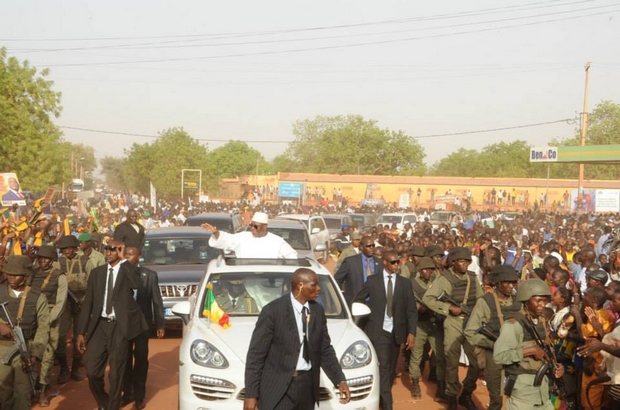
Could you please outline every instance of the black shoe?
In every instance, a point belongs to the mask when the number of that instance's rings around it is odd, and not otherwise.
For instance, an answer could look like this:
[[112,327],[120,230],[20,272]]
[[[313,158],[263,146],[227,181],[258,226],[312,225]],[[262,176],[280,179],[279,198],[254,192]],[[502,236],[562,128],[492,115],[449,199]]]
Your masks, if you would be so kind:
[[457,403],[463,406],[468,410],[478,410],[477,406],[473,403],[471,396],[471,394],[462,394],[459,398]]
[[61,385],[67,383],[67,382],[70,378],[70,372],[68,368],[67,369],[63,369],[61,370],[57,380],[57,384]]
[[146,405],[144,401],[145,400],[141,400],[136,402],[136,408],[139,410],[145,409]]
[[127,406],[129,404],[135,401],[135,398],[132,396],[123,396],[121,399],[121,407]]
[[449,397],[448,405],[447,410],[458,410],[457,400],[456,397]]

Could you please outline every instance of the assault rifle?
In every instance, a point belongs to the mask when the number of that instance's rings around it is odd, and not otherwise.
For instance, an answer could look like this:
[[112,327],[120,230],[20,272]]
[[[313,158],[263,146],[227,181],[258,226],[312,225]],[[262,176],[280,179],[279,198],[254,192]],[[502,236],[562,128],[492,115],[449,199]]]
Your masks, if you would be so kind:
[[28,349],[28,345],[25,339],[22,329],[19,324],[14,324],[11,315],[6,306],[7,306],[8,302],[2,302],[0,306],[4,312],[7,318],[7,323],[12,331],[15,343],[3,356],[2,360],[5,365],[10,365],[15,354],[19,353],[20,356],[25,368],[25,372],[27,373],[34,393],[37,395],[39,394],[36,381],[37,377],[35,369],[32,365],[31,358],[32,357]]
[[536,325],[528,314],[524,314],[527,322],[525,327],[538,347],[542,349],[544,353],[543,364],[537,372],[535,376],[533,386],[540,386],[545,375],[548,375],[557,393],[559,398],[565,401],[569,410],[576,409],[576,405],[567,394],[563,379],[555,377],[555,369],[559,366],[553,346],[542,339],[536,329]]
[[431,312],[430,322],[434,325],[441,325],[443,324],[444,316],[432,311],[422,300],[420,297],[419,298],[415,292],[414,291],[414,295],[416,302],[426,307],[426,309],[430,312]]
[[437,298],[438,301],[451,304],[461,308],[463,314],[469,316],[471,315],[471,311],[469,307],[463,304],[458,302],[450,295],[445,293],[445,291],[442,291],[440,295]]
[[486,337],[490,340],[494,342],[496,342],[498,338],[498,336],[496,335],[488,328],[486,323],[484,323],[481,327],[476,330],[476,334],[481,334]]

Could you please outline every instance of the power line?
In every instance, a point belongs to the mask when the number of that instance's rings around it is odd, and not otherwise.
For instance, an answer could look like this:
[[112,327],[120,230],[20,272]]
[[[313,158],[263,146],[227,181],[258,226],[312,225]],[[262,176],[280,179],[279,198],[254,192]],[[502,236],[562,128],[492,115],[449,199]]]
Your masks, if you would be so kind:
[[554,19],[495,27],[449,33],[444,33],[422,36],[397,39],[371,41],[341,45],[332,45],[282,50],[228,54],[197,57],[173,58],[143,60],[83,63],[49,64],[36,64],[37,66],[48,67],[65,67],[88,66],[118,65],[146,63],[175,62],[203,60],[236,57],[241,57],[261,55],[270,55],[314,51],[329,50],[372,45],[387,44],[427,39],[448,37],[460,35],[492,31],[496,31],[504,29],[529,26],[576,19],[612,13],[620,10],[620,9],[614,9],[600,12]]
[[[0,39],[0,41],[11,42],[32,42],[36,41],[41,42],[78,41],[107,41],[179,38],[214,37],[237,37],[282,34],[307,31],[315,31],[358,27],[399,23],[404,23],[414,21],[460,17],[464,16],[469,17],[474,16],[480,13],[491,12],[519,8],[526,10],[532,8],[565,6],[585,2],[590,2],[594,0],[586,0],[564,3],[560,0],[549,0],[544,1],[475,10],[452,13],[447,13],[427,16],[357,23],[326,26],[319,26],[302,28],[247,32],[212,33],[194,34],[186,34],[163,36],[141,36],[119,37],[77,38],[45,38],[23,39]],[[549,3],[560,3],[546,6],[539,6]]]
[[[536,123],[489,129],[466,131],[452,133],[436,134],[413,136],[411,138],[416,139],[463,135],[501,131],[534,127],[554,124],[563,122],[569,124],[575,120],[570,118],[551,121]],[[158,135],[142,134],[123,132],[102,130],[68,126],[59,125],[58,128],[88,132],[98,133],[112,135],[130,136],[157,139],[162,137]],[[247,143],[287,143],[297,143],[297,141],[256,140],[252,140],[250,141],[243,141]],[[208,142],[228,142],[233,139],[218,139],[192,138],[196,140]]]

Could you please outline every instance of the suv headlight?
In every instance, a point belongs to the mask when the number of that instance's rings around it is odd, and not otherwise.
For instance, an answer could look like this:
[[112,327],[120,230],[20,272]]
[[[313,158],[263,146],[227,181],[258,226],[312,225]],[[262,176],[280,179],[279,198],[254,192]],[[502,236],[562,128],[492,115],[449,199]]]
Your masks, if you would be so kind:
[[372,352],[367,342],[360,340],[352,344],[345,352],[340,359],[340,363],[343,369],[349,369],[361,367],[369,364],[372,359]]
[[190,351],[191,359],[197,364],[202,366],[220,369],[228,368],[229,364],[224,355],[216,348],[211,344],[206,341],[198,339],[193,342]]

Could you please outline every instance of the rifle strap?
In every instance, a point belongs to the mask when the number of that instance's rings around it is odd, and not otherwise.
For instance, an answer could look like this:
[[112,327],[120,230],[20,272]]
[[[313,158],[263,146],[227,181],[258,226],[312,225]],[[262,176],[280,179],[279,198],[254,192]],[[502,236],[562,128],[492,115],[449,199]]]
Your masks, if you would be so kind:
[[467,284],[463,301],[463,305],[467,305],[468,298],[471,285],[471,281],[470,276],[467,272],[466,275]]
[[30,290],[30,286],[26,286],[24,292],[22,292],[19,306],[17,314],[16,321],[17,325],[19,325],[21,321],[22,320],[26,302],[27,297]]
[[500,329],[503,326],[504,322],[504,316],[500,306],[498,296],[497,298],[497,294],[494,290],[493,294],[495,305],[499,321],[500,325]]
[[41,286],[41,291],[45,290],[50,281],[52,273],[53,273],[53,269],[54,268],[50,269],[45,278]]

